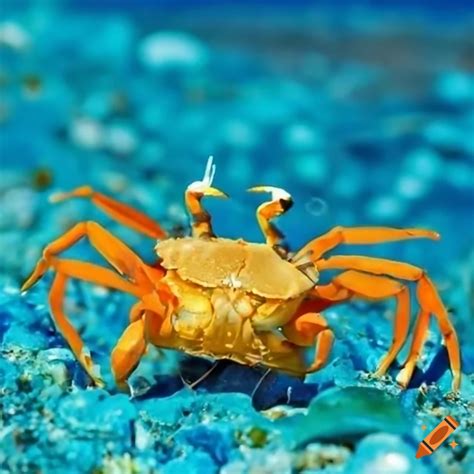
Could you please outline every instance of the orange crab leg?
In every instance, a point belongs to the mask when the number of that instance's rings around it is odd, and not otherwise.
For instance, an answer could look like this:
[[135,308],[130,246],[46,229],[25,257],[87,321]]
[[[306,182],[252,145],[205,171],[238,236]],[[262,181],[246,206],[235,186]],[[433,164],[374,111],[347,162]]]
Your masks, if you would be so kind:
[[143,316],[145,309],[142,301],[138,301],[131,307],[129,315],[129,322],[132,323],[138,320]]
[[[151,309],[158,314],[168,314],[173,307],[165,305],[169,298],[168,293],[161,293],[162,287],[155,289],[154,293],[146,294],[144,289],[122,279],[111,270],[85,262],[70,260],[62,260],[52,257],[50,261],[52,267],[58,271],[50,295],[51,308],[53,319],[79,361],[96,385],[103,386],[104,384],[99,374],[99,368],[93,364],[91,357],[82,340],[62,310],[66,278],[72,277],[93,283],[127,292],[143,300],[132,306],[130,313],[130,324],[123,334],[112,352],[111,361],[112,370],[118,387],[123,390],[128,390],[126,380],[138,364],[146,349],[146,339],[144,331],[143,315],[147,309]],[[163,323],[162,318],[152,318],[160,327]],[[159,297],[163,296],[164,303]]]
[[[352,269],[375,274],[384,274],[393,277],[417,282],[417,296],[422,312],[432,313],[436,317],[447,348],[453,377],[453,391],[459,390],[460,382],[460,372],[461,366],[459,345],[457,335],[448,315],[447,311],[442,302],[434,285],[422,269],[409,264],[384,259],[358,256],[334,256],[327,259],[320,259],[315,264],[318,269]],[[400,378],[402,384],[407,384],[407,376],[412,376],[408,368],[404,373],[406,378]],[[410,361],[417,360],[418,355],[412,350],[409,356]]]
[[64,275],[99,285],[128,293],[138,298],[142,297],[147,292],[143,288],[124,279],[111,270],[91,263],[75,260],[63,259],[59,259],[55,257],[50,257],[49,262],[52,268]]
[[326,320],[321,314],[315,313],[305,313],[295,318],[283,327],[283,333],[289,341],[299,346],[308,346],[315,345],[314,361],[306,371],[306,373],[311,373],[316,371],[323,367],[327,361],[334,341],[334,334],[328,325]]
[[166,232],[153,220],[143,213],[123,203],[117,201],[101,193],[94,191],[92,187],[88,186],[81,186],[69,192],[54,194],[51,198],[51,202],[58,202],[73,198],[85,198],[89,200],[113,219],[130,228],[153,239],[160,239],[166,236]]
[[145,337],[145,327],[143,317],[131,323],[131,324],[126,328],[113,350],[111,356],[111,364],[112,372],[118,388],[123,391],[129,391],[127,380],[129,376],[137,366],[141,358],[145,354],[147,343]]
[[374,244],[418,238],[426,238],[438,240],[440,237],[438,233],[430,230],[418,229],[401,229],[382,227],[360,227],[346,228],[338,226],[332,229],[326,233],[311,241],[296,253],[291,261],[296,262],[303,256],[311,251],[313,261],[328,251],[341,244],[352,244],[356,245],[363,244]]
[[351,270],[338,275],[331,283],[322,287],[316,287],[314,293],[325,298],[329,295],[340,295],[342,300],[346,300],[352,297],[356,297],[368,299],[384,299],[392,296],[396,298],[396,308],[394,320],[394,336],[390,349],[381,361],[374,375],[379,376],[385,374],[391,364],[398,354],[405,342],[408,334],[410,318],[410,301],[409,290],[406,286],[388,278],[363,273]]
[[98,367],[94,365],[89,353],[79,335],[72,325],[69,321],[63,309],[63,303],[66,283],[69,278],[77,278],[92,283],[126,292],[138,298],[144,296],[145,290],[123,279],[111,270],[86,262],[71,260],[62,260],[54,257],[50,257],[49,263],[57,272],[50,291],[50,304],[52,317],[58,329],[66,340],[72,351],[80,363],[93,380],[96,385],[103,386],[103,382],[100,377]]
[[147,341],[153,342],[153,336],[160,335],[160,337],[166,337],[170,335],[172,330],[171,321],[171,317],[174,309],[177,303],[176,298],[169,298],[170,291],[163,293],[158,289],[155,291],[143,296],[141,300],[131,308],[130,315],[130,324],[124,332],[113,350],[111,358],[111,366],[117,386],[124,391],[129,391],[127,380],[130,375],[138,365],[141,358],[146,351]]
[[289,193],[280,188],[278,188],[271,186],[258,186],[247,189],[250,192],[262,192],[271,193],[272,197],[272,200],[264,203],[259,206],[256,213],[258,222],[263,233],[266,239],[267,244],[273,247],[278,245],[283,240],[284,236],[280,230],[273,224],[270,221],[276,217],[280,216],[292,207],[293,201]]
[[[428,311],[421,310],[418,316],[416,323],[413,337],[408,357],[407,358],[402,369],[397,376],[397,381],[402,387],[407,387],[411,379],[418,360],[420,356],[429,327],[430,315]],[[458,391],[459,386],[455,387],[453,381],[453,390]]]
[[344,255],[345,256],[333,256],[326,259],[320,259],[315,262],[316,267],[321,271],[328,269],[351,269],[381,275],[386,275],[407,280],[414,281],[419,280],[424,274],[423,270],[413,265],[401,262],[380,258],[372,257]]
[[[43,255],[32,274],[22,287],[23,292],[29,288],[51,267],[57,271],[50,293],[50,301],[52,316],[58,328],[65,338],[77,359],[91,377],[96,385],[102,386],[103,382],[98,371],[98,367],[94,365],[89,353],[77,332],[69,321],[62,308],[67,278],[72,277],[127,292],[138,298],[146,301],[149,294],[156,297],[153,301],[153,310],[158,306],[156,299],[161,303],[160,308],[169,308],[175,298],[165,284],[159,281],[163,273],[162,269],[148,266],[122,242],[95,222],[82,222],[73,227],[61,237],[45,247]],[[111,270],[86,262],[60,259],[54,256],[69,248],[84,236],[88,237],[91,244],[121,273],[128,277],[129,281],[122,278]],[[135,340],[138,319],[132,322],[130,332],[126,331],[119,342],[119,347],[123,344],[129,344]],[[116,362],[116,372],[120,378],[125,369],[120,369],[125,362]],[[140,307],[135,305],[132,311],[131,318],[136,318]],[[131,344],[136,349],[130,349],[131,357],[139,353],[137,344]],[[163,296],[163,303],[159,300]]]
[[151,290],[153,288],[150,283],[144,269],[146,266],[141,259],[122,242],[97,223],[91,221],[83,222],[77,224],[63,235],[45,247],[42,258],[38,262],[32,274],[23,285],[21,291],[25,291],[37,282],[44,274],[50,266],[50,261],[51,257],[64,251],[69,248],[83,237],[87,236],[92,246],[98,250],[115,269],[131,278],[138,284],[143,285]]
[[456,332],[450,320],[446,309],[444,306],[434,285],[429,278],[425,277],[419,281],[417,288],[417,297],[420,302],[421,309],[418,323],[415,330],[411,347],[404,367],[397,378],[397,380],[401,385],[406,386],[411,378],[422,348],[428,328],[429,320],[428,315],[432,313],[437,316],[441,331],[444,337],[447,350],[453,375],[453,391],[458,391],[460,386],[461,372],[461,365],[458,340]]
[[63,309],[63,303],[65,291],[65,287],[68,280],[67,276],[57,272],[53,281],[49,296],[49,301],[51,310],[51,314],[56,326],[66,340],[76,358],[97,386],[102,387],[105,385],[100,375],[99,368],[93,362],[91,358],[90,353],[76,330],[70,322]]

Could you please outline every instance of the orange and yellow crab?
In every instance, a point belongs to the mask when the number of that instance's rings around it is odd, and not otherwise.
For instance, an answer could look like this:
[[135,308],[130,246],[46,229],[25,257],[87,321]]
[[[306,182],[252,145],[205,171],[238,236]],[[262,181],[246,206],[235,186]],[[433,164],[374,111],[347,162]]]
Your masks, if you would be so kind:
[[[353,255],[324,257],[326,253],[341,244],[371,244],[417,238],[439,239],[439,234],[430,230],[375,227],[335,228],[311,241],[294,254],[287,253],[280,245],[282,235],[270,221],[292,207],[292,198],[285,190],[269,186],[254,187],[249,191],[271,193],[271,199],[258,207],[257,218],[266,240],[264,244],[215,237],[210,216],[201,205],[204,196],[226,197],[223,192],[212,186],[215,168],[210,158],[203,179],[188,185],[185,194],[185,202],[192,219],[192,237],[169,238],[161,227],[149,217],[86,186],[56,196],[57,201],[75,197],[87,198],[115,220],[157,241],[155,248],[160,260],[147,264],[127,246],[99,224],[92,221],[80,222],[46,247],[32,274],[21,288],[26,291],[50,269],[56,272],[49,296],[52,318],[78,360],[97,386],[104,384],[99,372],[81,338],[68,319],[63,309],[65,286],[71,277],[129,293],[139,300],[130,310],[130,322],[112,352],[111,365],[117,385],[127,389],[127,379],[137,366],[149,343],[157,346],[220,359],[230,359],[250,366],[258,364],[300,376],[319,370],[328,360],[334,336],[321,312],[325,308],[357,298],[380,300],[392,297],[396,299],[393,342],[376,370],[376,375],[383,376],[408,338],[410,315],[410,298],[408,286],[394,279],[417,281],[417,298],[420,307],[408,356],[396,380],[403,388],[408,385],[420,355],[431,315],[436,317],[448,351],[454,391],[460,387],[460,356],[457,335],[435,287],[424,270],[410,264],[384,259]],[[85,262],[60,258],[60,254],[84,237],[88,237],[90,243],[116,271]],[[318,285],[318,273],[325,270],[344,270],[328,284]],[[305,347],[314,346],[314,360],[309,366],[305,366]]]

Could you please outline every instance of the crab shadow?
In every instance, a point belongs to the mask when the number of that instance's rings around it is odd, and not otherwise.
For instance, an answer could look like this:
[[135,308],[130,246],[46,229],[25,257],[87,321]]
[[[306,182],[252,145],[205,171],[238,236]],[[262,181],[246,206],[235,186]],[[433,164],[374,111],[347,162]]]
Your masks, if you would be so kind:
[[[214,362],[203,359],[188,356],[181,363],[179,375],[165,375],[155,376],[155,382],[146,392],[135,397],[140,400],[168,397],[187,387],[197,391],[212,393],[242,393],[251,397],[253,406],[257,410],[264,410],[277,405],[287,405],[295,407],[307,407],[316,395],[338,384],[334,380],[322,383],[307,383],[302,379],[264,368],[244,366],[228,360],[221,360]],[[438,382],[449,367],[449,361],[446,349],[444,345],[436,354],[425,371],[417,368],[407,389],[419,388],[423,383],[428,384]]]
[[278,405],[290,405],[296,407],[306,407],[321,390],[330,387],[312,383],[306,383],[301,379],[259,367],[247,367],[228,360],[220,360],[213,363],[204,359],[188,357],[180,364],[181,375],[171,376],[167,375],[155,376],[155,383],[145,394],[135,397],[139,399],[144,399],[168,397],[185,387],[191,388],[197,391],[204,391],[210,393],[241,393],[251,396],[254,409],[263,410]]

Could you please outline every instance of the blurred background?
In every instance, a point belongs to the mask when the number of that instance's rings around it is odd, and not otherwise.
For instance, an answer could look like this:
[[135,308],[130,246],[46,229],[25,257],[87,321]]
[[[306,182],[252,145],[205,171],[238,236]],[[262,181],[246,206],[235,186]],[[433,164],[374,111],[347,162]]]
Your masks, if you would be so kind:
[[[464,473],[472,464],[474,450],[465,415],[474,390],[468,374],[474,373],[474,218],[474,8],[471,1],[222,1],[0,0],[0,382],[0,472],[93,472],[110,473],[161,472],[169,474],[218,472],[226,474],[310,472],[300,466],[335,465],[333,472]],[[440,242],[416,241],[336,251],[382,256],[410,262],[430,270],[460,336],[464,373],[462,397],[456,407],[444,397],[452,383],[437,323],[431,327],[421,365],[409,390],[400,393],[392,377],[373,382],[367,377],[392,341],[392,310],[385,303],[373,305],[358,302],[326,311],[326,317],[338,336],[328,367],[308,377],[306,386],[320,392],[337,385],[326,420],[320,423],[322,409],[313,409],[314,420],[298,428],[309,443],[320,430],[333,445],[310,445],[294,453],[278,438],[282,433],[293,441],[297,427],[273,424],[251,408],[250,399],[233,394],[202,395],[183,390],[163,403],[136,399],[99,390],[83,390],[89,383],[50,321],[47,303],[50,274],[25,296],[19,296],[19,285],[32,269],[44,245],[83,219],[98,220],[149,261],[154,260],[153,242],[111,221],[85,201],[76,200],[53,205],[47,199],[54,192],[86,184],[149,213],[176,236],[188,233],[188,219],[182,202],[186,185],[202,178],[208,155],[213,155],[217,166],[215,186],[229,193],[231,200],[206,200],[218,235],[263,242],[254,213],[266,196],[246,194],[245,189],[259,184],[283,187],[293,195],[296,205],[278,221],[292,250],[334,226],[374,225],[433,228],[443,236]],[[111,348],[128,322],[128,308],[121,294],[75,282],[68,289],[66,310],[105,372]],[[456,451],[447,446],[434,461],[422,463],[413,457],[425,423],[431,429],[438,418],[450,413],[463,420]],[[133,382],[144,394],[153,385],[173,389],[154,379],[156,374],[179,374],[177,359],[150,350]],[[291,401],[284,381],[283,396],[271,383],[263,392],[264,406]],[[104,264],[85,241],[67,253]],[[229,376],[245,394],[255,391],[250,376]],[[381,404],[374,413],[373,391],[396,395],[386,408]],[[348,428],[364,435],[376,431],[356,445],[344,442]],[[217,380],[217,392],[226,391],[226,380]],[[408,424],[395,436],[396,424]],[[336,470],[350,458],[347,470]]]
[[[78,220],[91,217],[108,223],[86,203],[74,202],[49,207],[45,200],[52,191],[87,184],[147,211],[170,228],[180,229],[188,225],[183,206],[183,192],[188,183],[201,178],[208,155],[214,155],[217,166],[216,185],[231,194],[231,201],[208,201],[218,235],[262,240],[253,212],[264,196],[246,194],[245,188],[258,184],[282,186],[294,196],[296,206],[279,222],[293,249],[334,225],[384,225],[434,228],[442,234],[442,241],[389,245],[377,249],[378,255],[389,255],[430,267],[445,269],[466,258],[472,247],[474,232],[472,223],[474,160],[474,20],[471,2],[376,2],[282,2],[39,1],[33,2],[2,0],[0,30],[0,151],[1,155],[0,224],[2,248],[15,250],[0,252],[0,268],[25,275],[43,244]],[[150,243],[110,223],[111,229],[152,257]],[[18,259],[19,254],[32,258]]]

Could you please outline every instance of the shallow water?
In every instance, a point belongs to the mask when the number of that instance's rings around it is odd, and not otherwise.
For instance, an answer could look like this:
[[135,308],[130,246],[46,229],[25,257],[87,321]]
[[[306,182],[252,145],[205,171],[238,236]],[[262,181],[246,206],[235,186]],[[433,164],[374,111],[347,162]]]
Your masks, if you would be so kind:
[[[472,13],[441,15],[439,11],[314,10],[229,8],[193,9],[96,8],[58,2],[17,5],[6,1],[0,24],[0,472],[84,473],[328,473],[467,473],[474,462],[472,416],[474,355],[473,318],[474,95]],[[182,196],[188,183],[201,179],[208,155],[214,155],[217,171],[214,184],[232,197],[228,200],[206,199],[217,235],[263,242],[254,212],[265,196],[247,194],[244,189],[259,184],[281,186],[293,195],[295,206],[278,221],[291,251],[334,226],[371,225],[434,229],[442,235],[441,241],[419,240],[373,246],[341,246],[336,252],[399,259],[426,268],[438,288],[460,338],[463,378],[459,397],[450,397],[451,376],[437,323],[432,322],[421,360],[409,388],[403,392],[396,384],[397,364],[380,381],[370,376],[392,341],[393,302],[354,302],[329,308],[324,313],[337,338],[327,366],[304,381],[279,373],[222,362],[193,390],[188,386],[208,370],[213,363],[151,348],[131,379],[132,397],[117,392],[109,370],[109,353],[127,324],[131,297],[76,281],[69,283],[66,300],[68,314],[101,367],[107,387],[95,390],[49,318],[48,292],[53,276],[48,274],[24,296],[18,290],[46,244],[80,220],[98,220],[148,261],[154,261],[154,242],[120,226],[82,199],[51,205],[47,198],[54,192],[87,184],[147,212],[175,235],[187,234],[189,222]],[[450,438],[459,444],[453,448],[446,443],[430,457],[414,458],[419,441],[449,413],[462,424]],[[102,259],[83,241],[66,254],[105,265]],[[409,347],[407,343],[397,360],[401,363]],[[323,271],[321,281],[326,282],[334,275]],[[418,308],[412,303],[412,322]]]

